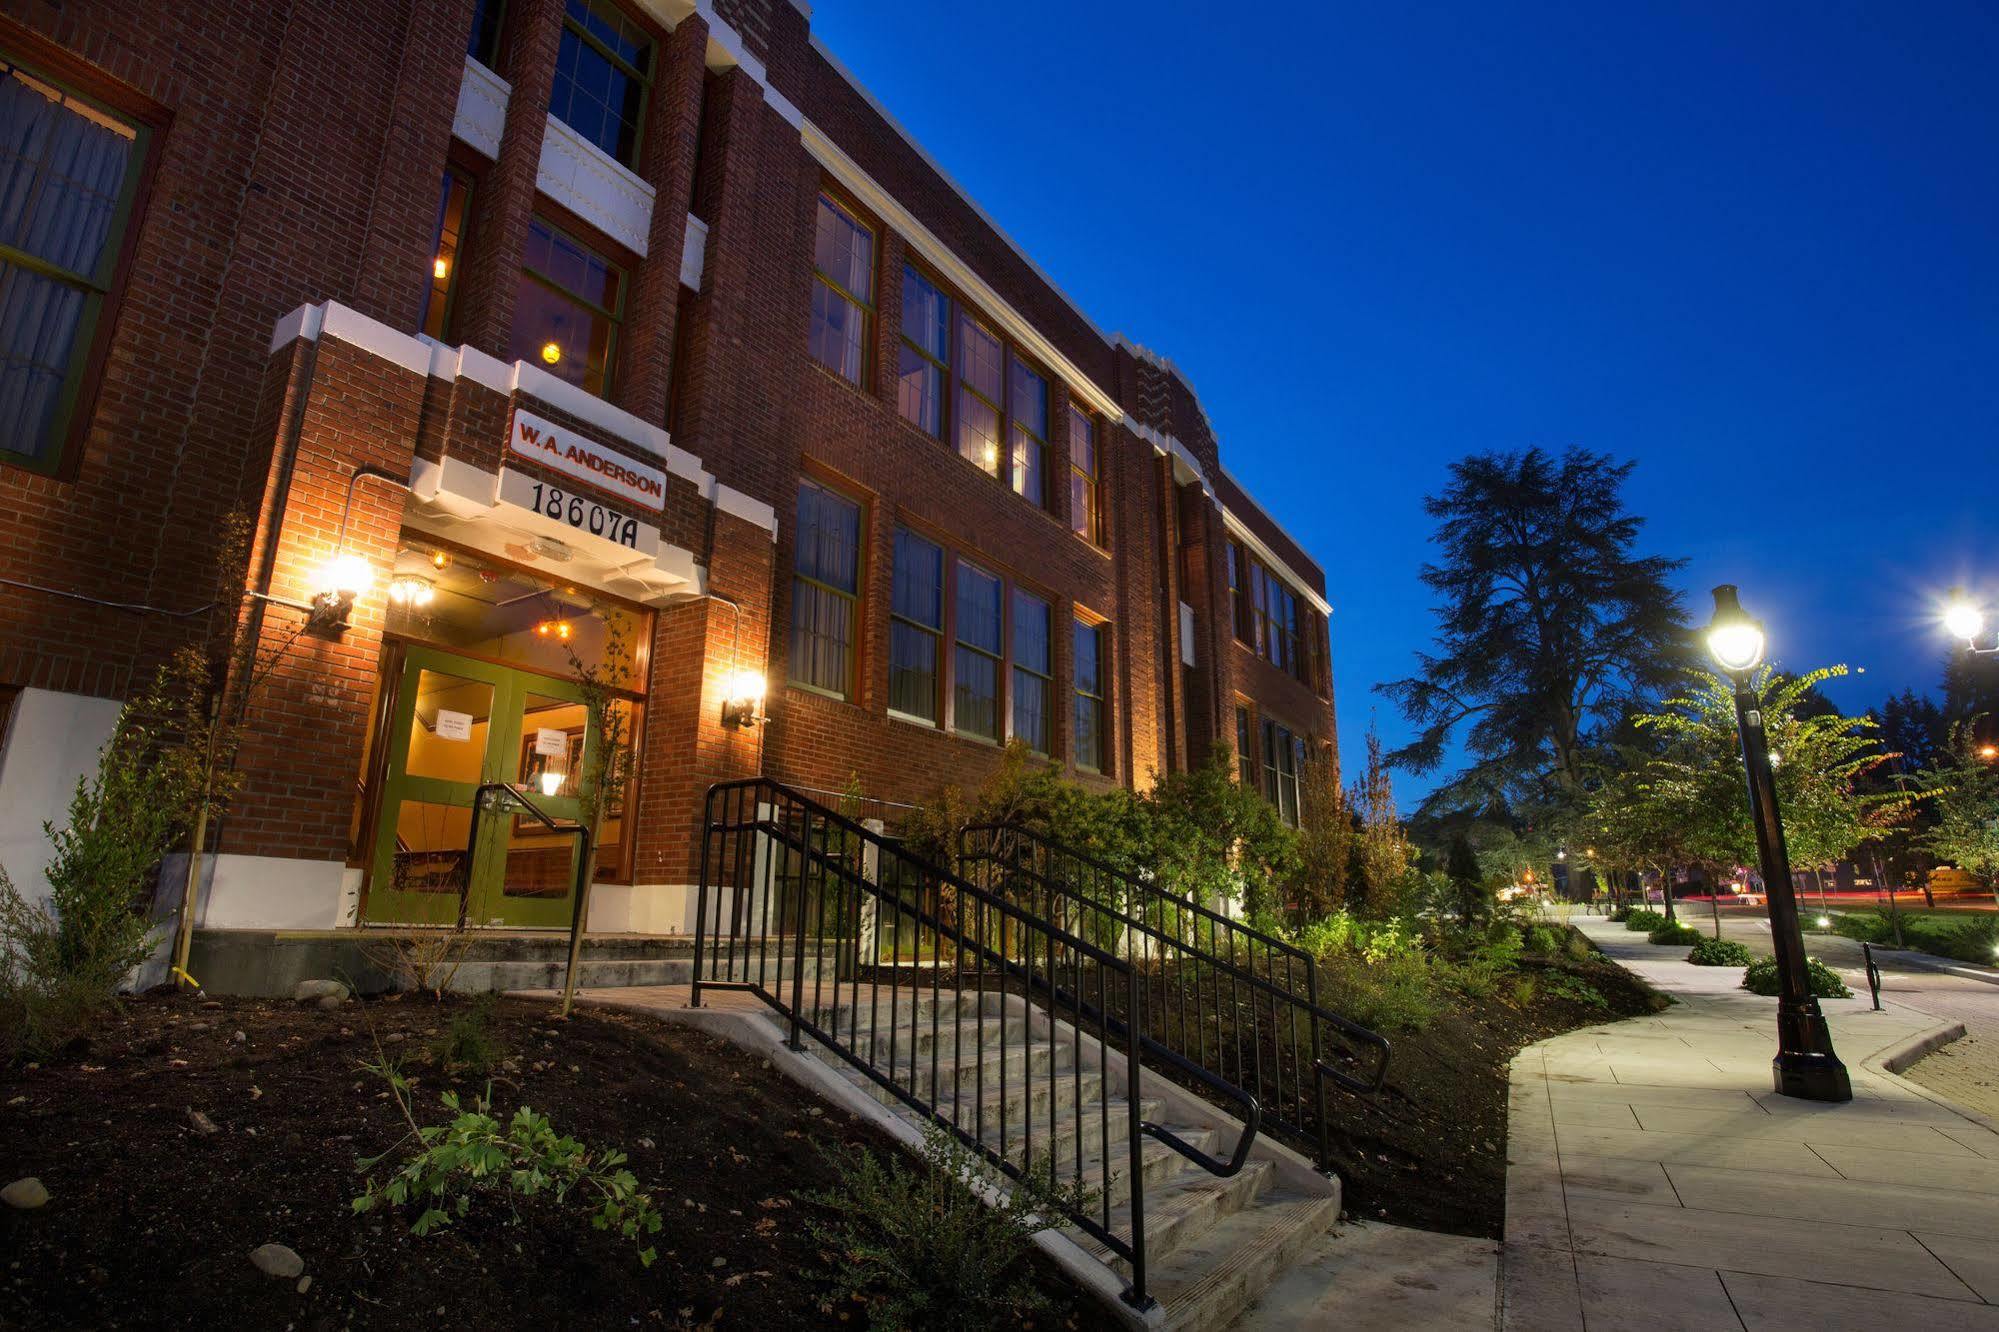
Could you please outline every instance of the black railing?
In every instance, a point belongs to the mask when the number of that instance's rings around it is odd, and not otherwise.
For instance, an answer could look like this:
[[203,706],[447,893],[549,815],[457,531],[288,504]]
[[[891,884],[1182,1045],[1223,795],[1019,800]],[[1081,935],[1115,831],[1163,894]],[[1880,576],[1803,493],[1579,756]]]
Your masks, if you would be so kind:
[[1017,826],[987,824],[964,828],[958,841],[959,872],[987,891],[1110,953],[1143,979],[1133,1009],[1144,1037],[1258,1099],[1270,1124],[1312,1151],[1321,1169],[1332,1169],[1326,1082],[1363,1095],[1379,1091],[1385,1079],[1391,1050],[1387,1039],[1321,1005],[1317,961],[1306,951],[1139,877]]
[[[1257,1096],[1153,1041],[1123,1015],[1142,1011],[1142,974],[1127,960],[1018,903],[927,862],[858,823],[765,778],[711,787],[705,817],[691,1003],[711,989],[747,990],[787,1020],[793,1048],[809,1035],[888,1096],[952,1134],[1009,1179],[1046,1184],[1069,1222],[1130,1264],[1126,1302],[1146,1308],[1144,1139],[1151,1138],[1216,1176],[1232,1176],[1244,1166],[1263,1117]],[[1226,1161],[1141,1116],[1142,1064],[1169,1068],[1240,1108],[1244,1126]]]
[[540,809],[518,784],[494,782],[481,785],[474,793],[464,871],[460,886],[458,930],[466,930],[472,874],[476,861],[481,819],[490,797],[503,797],[519,805],[527,814],[552,833],[577,838],[575,878],[572,889],[572,916],[561,1013],[567,1018],[572,1008],[587,917],[592,855],[590,831],[579,823],[559,821]]

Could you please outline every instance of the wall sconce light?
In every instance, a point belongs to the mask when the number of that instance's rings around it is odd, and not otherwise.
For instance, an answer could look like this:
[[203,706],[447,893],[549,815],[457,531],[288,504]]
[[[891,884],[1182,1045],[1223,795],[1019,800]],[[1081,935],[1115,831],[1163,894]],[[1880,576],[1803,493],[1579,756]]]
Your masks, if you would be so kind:
[[433,269],[434,279],[443,280],[448,276],[450,269],[449,261],[444,255],[439,255],[434,259]]
[[748,670],[739,670],[731,674],[725,682],[721,720],[724,727],[747,728],[768,720],[760,711],[766,694],[766,683],[763,674]]
[[343,553],[327,563],[320,574],[307,623],[308,631],[334,638],[347,628],[354,603],[372,585],[372,571],[367,561],[358,555]]

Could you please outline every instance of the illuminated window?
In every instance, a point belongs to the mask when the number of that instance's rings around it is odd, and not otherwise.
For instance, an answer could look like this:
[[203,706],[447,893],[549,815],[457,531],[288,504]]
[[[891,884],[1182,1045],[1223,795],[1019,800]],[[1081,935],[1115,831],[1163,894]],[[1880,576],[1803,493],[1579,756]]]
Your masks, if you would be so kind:
[[636,168],[652,62],[652,39],[643,28],[606,0],[568,0],[548,112],[625,167]]
[[1001,476],[1002,452],[1002,431],[1005,352],[1001,339],[968,313],[960,312],[957,367],[959,391],[956,402],[958,430],[957,446],[961,455],[993,476]]
[[790,643],[790,678],[793,682],[843,698],[852,698],[856,636],[861,518],[860,504],[810,480],[799,484]]
[[1101,506],[1100,461],[1094,421],[1090,414],[1071,401],[1069,408],[1070,494],[1072,528],[1080,536],[1098,546],[1106,545]]
[[431,280],[428,288],[420,327],[425,334],[441,341],[446,339],[451,323],[451,309],[457,286],[458,271],[463,258],[465,230],[470,218],[471,181],[448,167],[444,173],[433,238]]
[[864,383],[873,306],[874,265],[872,232],[847,210],[823,194],[818,203],[809,351],[818,363],[856,385]]
[[530,223],[509,351],[511,359],[528,361],[593,394],[606,396],[611,386],[613,359],[622,306],[624,282],[622,269],[537,217]]
[[0,460],[39,472],[59,469],[94,344],[106,329],[107,297],[128,230],[149,135],[144,128],[0,55]]

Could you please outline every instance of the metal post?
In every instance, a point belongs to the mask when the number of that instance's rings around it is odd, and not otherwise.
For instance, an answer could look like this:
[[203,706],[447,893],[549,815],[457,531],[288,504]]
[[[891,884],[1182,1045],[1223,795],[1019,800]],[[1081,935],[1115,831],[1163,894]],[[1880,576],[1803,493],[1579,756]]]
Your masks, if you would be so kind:
[[1147,1278],[1144,1223],[1143,1132],[1140,1107],[1142,1102],[1142,1073],[1139,1049],[1139,1021],[1140,983],[1137,967],[1128,971],[1125,1053],[1127,1081],[1127,1100],[1128,1170],[1130,1174],[1129,1206],[1131,1219],[1132,1283],[1124,1298],[1129,1305],[1138,1310],[1148,1310],[1154,1303],[1146,1291]]
[[711,867],[711,850],[715,833],[714,813],[718,788],[711,787],[704,802],[699,882],[697,888],[697,902],[689,1006],[698,1009],[701,1004],[701,980]]
[[1865,970],[1870,990],[1873,1011],[1882,1011],[1880,997],[1880,973],[1873,959],[1871,944],[1863,941],[1863,951]]
[[1852,1099],[1849,1075],[1834,1051],[1828,1027],[1815,998],[1810,993],[1804,945],[1760,703],[1751,690],[1747,672],[1734,676],[1734,696],[1746,770],[1748,796],[1768,903],[1774,953],[1781,984],[1778,1012],[1779,1051],[1773,1062],[1774,1090],[1786,1096],[1842,1103]]
[[570,1015],[575,991],[584,935],[586,930],[589,892],[593,878],[592,853],[592,838],[588,829],[579,829],[577,844],[579,861],[574,889],[574,903],[561,1015],[566,1018]]

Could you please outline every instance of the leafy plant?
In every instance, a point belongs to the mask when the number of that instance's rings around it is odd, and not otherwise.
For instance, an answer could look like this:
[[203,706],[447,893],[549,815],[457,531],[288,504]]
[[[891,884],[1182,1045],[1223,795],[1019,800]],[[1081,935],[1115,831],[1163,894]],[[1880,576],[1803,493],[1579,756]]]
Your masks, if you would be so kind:
[[1890,941],[1891,932],[1888,922],[1879,915],[1869,912],[1833,914],[1831,929],[1833,933],[1864,942],[1880,944]]
[[1695,944],[1706,938],[1699,930],[1673,922],[1667,922],[1648,932],[1648,942],[1657,945],[1681,946]]
[[1633,932],[1649,933],[1668,923],[1663,915],[1645,908],[1636,908],[1627,913],[1623,918],[1623,923],[1626,929]]
[[1733,940],[1711,938],[1703,936],[1698,939],[1685,960],[1695,965],[1712,966],[1748,966],[1754,962],[1754,955],[1746,945]]
[[1004,1179],[981,1157],[940,1126],[926,1129],[922,1166],[857,1146],[826,1155],[837,1176],[836,1187],[810,1197],[830,1212],[830,1219],[809,1221],[809,1233],[828,1252],[834,1296],[821,1310],[833,1314],[838,1303],[859,1302],[867,1308],[870,1327],[977,1329],[1016,1326],[1046,1309],[1046,1299],[1030,1281],[1027,1266],[1030,1238],[1064,1210],[1086,1210],[1094,1205],[1095,1191],[1073,1185],[1052,1187],[1047,1168],[1029,1168],[1026,1180]]
[[1606,1009],[1610,1006],[1608,1000],[1597,986],[1582,977],[1566,972],[1551,972],[1544,979],[1544,989],[1547,994],[1592,1008]]
[[[439,1098],[452,1117],[445,1124],[419,1125],[411,1101],[414,1084],[386,1057],[362,1068],[386,1081],[410,1131],[383,1154],[359,1160],[356,1167],[367,1176],[364,1192],[351,1203],[355,1213],[413,1204],[422,1208],[410,1231],[421,1237],[468,1215],[475,1199],[497,1197],[510,1201],[546,1195],[562,1205],[575,1194],[595,1230],[616,1232],[637,1245],[639,1262],[650,1267],[657,1250],[645,1241],[663,1225],[650,1194],[640,1188],[621,1151],[592,1152],[576,1139],[556,1133],[549,1120],[523,1104],[504,1125],[491,1113],[490,1091],[467,1108],[454,1091]],[[385,1177],[375,1177],[376,1167],[414,1139],[416,1148]]]
[[431,1048],[439,1063],[449,1069],[484,1074],[501,1058],[501,1048],[492,1027],[498,997],[489,991],[475,996],[469,1003],[452,1014],[443,1033],[439,1036]]
[[1539,987],[1534,977],[1522,976],[1513,981],[1512,997],[1515,1007],[1526,1008],[1533,1004],[1539,993]]
[[[1850,998],[1852,993],[1839,977],[1815,957],[1807,960],[1807,977],[1809,993],[1818,998]],[[1742,983],[1743,988],[1760,995],[1774,996],[1782,992],[1776,960],[1772,957],[1763,957],[1749,964]]]
[[1567,931],[1544,925],[1537,925],[1529,928],[1524,939],[1525,952],[1541,956],[1553,956],[1563,951],[1566,940]]
[[1417,1032],[1427,1026],[1441,1008],[1429,963],[1419,950],[1382,954],[1373,962],[1347,955],[1322,962],[1321,985],[1330,1007],[1362,1025],[1380,1032]]

